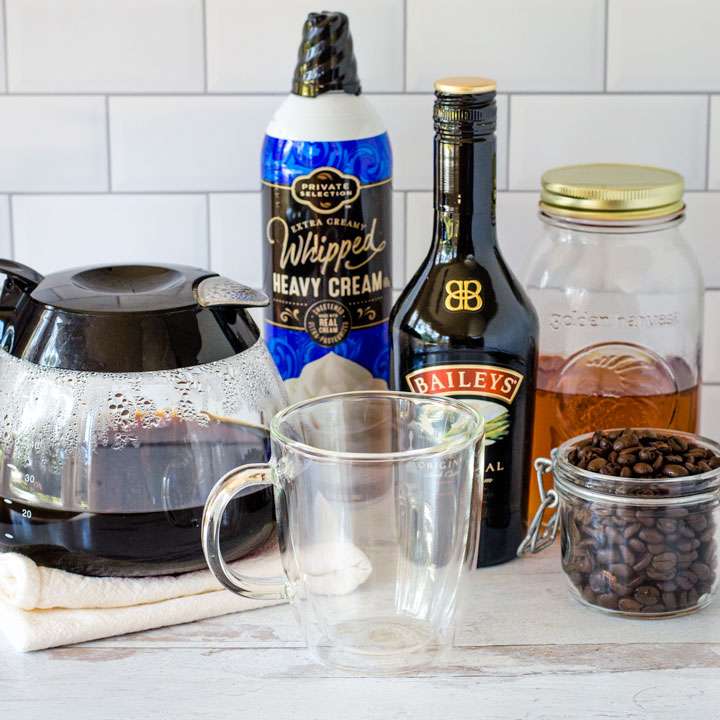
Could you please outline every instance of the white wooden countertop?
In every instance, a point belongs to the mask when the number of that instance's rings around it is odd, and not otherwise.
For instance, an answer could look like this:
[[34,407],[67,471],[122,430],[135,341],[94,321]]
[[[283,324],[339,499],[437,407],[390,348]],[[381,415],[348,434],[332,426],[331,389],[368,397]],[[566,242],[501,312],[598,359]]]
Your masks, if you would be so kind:
[[583,608],[568,596],[555,548],[535,557],[473,573],[470,603],[457,634],[455,647],[437,667],[402,677],[365,677],[327,670],[308,657],[290,609],[280,606],[72,647],[22,655],[0,646],[0,705],[4,717],[14,720],[171,720],[192,719],[401,720],[511,719],[586,720],[617,718],[632,720],[720,720],[720,602],[695,615],[664,621],[624,620]]

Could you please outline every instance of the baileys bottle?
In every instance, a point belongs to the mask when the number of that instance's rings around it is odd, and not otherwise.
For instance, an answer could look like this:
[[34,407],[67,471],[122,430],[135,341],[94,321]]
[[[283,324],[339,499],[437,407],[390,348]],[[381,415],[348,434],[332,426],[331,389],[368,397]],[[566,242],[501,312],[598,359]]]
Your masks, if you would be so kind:
[[525,533],[537,351],[538,320],[532,304],[505,262],[497,242],[495,210],[496,126],[495,82],[481,77],[453,77],[437,81],[433,118],[435,130],[434,218],[429,252],[392,310],[391,386],[395,389],[457,398],[472,404],[485,419],[485,452],[483,513],[478,562],[482,567],[512,560]]
[[310,13],[305,24],[291,93],[277,110],[267,130],[262,155],[262,185],[265,287],[272,300],[265,317],[265,338],[292,401],[343,390],[386,389],[389,366],[388,317],[392,301],[391,256],[391,190],[392,158],[388,137],[378,116],[361,92],[347,17],[340,12]]

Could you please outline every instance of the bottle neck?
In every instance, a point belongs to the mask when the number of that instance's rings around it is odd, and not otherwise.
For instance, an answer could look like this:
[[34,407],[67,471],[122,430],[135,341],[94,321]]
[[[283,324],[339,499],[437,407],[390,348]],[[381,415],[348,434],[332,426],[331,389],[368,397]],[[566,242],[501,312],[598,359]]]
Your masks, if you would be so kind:
[[496,244],[495,209],[496,140],[494,133],[461,139],[446,139],[438,133],[435,137],[434,150],[435,156],[434,199],[435,229],[434,242],[437,250],[441,250],[443,255],[458,256],[472,255],[478,258],[493,252]]

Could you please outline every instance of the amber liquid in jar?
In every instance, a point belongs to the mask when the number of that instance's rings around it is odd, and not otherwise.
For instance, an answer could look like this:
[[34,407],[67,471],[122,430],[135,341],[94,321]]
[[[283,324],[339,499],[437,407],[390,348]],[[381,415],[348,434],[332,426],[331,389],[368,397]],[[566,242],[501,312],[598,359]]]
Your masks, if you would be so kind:
[[[610,367],[605,363],[586,363],[579,373],[576,369],[571,383],[563,382],[559,375],[568,364],[557,356],[540,356],[535,406],[532,458],[545,457],[549,459],[551,450],[572,437],[596,430],[631,426],[672,429],[695,433],[697,428],[699,412],[699,388],[697,384],[690,384],[690,373],[683,361],[678,359],[669,363],[681,388],[670,392],[662,378],[654,377],[631,361],[619,362],[620,367]],[[532,519],[540,503],[534,468],[532,468],[527,518]],[[548,477],[546,488],[551,486],[552,480]],[[661,392],[651,393],[652,388]]]

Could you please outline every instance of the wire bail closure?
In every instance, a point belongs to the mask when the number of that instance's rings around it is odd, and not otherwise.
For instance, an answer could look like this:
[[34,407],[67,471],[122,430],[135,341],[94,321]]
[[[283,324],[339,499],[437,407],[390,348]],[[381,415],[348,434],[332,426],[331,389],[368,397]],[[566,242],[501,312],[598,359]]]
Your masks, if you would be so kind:
[[520,545],[517,551],[517,556],[521,557],[526,554],[535,554],[552,545],[556,538],[559,528],[560,513],[556,510],[548,521],[543,520],[545,512],[550,509],[556,509],[559,503],[559,497],[554,488],[546,491],[543,482],[544,475],[551,471],[553,464],[550,459],[541,457],[536,459],[534,464],[541,503],[528,529],[527,535]]

